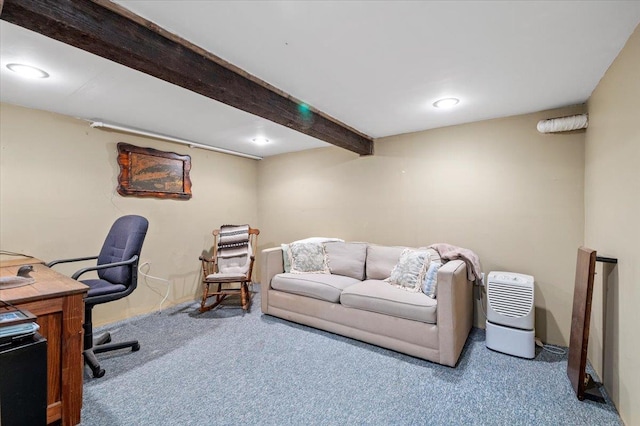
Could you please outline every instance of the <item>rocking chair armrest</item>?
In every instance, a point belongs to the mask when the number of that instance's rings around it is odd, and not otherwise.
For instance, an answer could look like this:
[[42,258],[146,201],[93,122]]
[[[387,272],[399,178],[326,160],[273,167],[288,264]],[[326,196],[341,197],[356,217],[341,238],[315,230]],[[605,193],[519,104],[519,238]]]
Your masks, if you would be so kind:
[[209,259],[205,256],[203,255],[199,257],[199,260],[202,261],[203,266],[206,265],[210,267],[215,267],[218,263],[218,258],[216,257]]
[[250,262],[249,269],[247,275],[247,279],[248,281],[252,281],[252,274],[255,257],[256,256],[252,255],[250,257]]
[[202,270],[205,277],[210,274],[216,272],[217,260],[217,258],[208,259],[204,255],[199,257],[199,259],[202,263]]

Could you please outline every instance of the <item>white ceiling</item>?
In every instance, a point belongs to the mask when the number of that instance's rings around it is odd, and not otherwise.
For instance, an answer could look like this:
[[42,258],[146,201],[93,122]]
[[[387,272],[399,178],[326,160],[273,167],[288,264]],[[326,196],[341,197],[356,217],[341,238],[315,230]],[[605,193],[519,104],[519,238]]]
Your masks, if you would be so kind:
[[[373,138],[531,112],[585,102],[640,20],[640,1],[450,1],[446,2],[418,1],[119,1],[119,4],[220,57]],[[2,21],[0,25],[0,101],[94,120],[117,123],[253,155],[266,156],[329,145],[318,140]],[[51,78],[42,80],[23,80],[6,69],[7,62],[29,63],[49,71]],[[462,100],[456,108],[444,111],[431,107],[436,99],[452,96]],[[256,146],[250,141],[261,134],[272,142],[265,146]]]

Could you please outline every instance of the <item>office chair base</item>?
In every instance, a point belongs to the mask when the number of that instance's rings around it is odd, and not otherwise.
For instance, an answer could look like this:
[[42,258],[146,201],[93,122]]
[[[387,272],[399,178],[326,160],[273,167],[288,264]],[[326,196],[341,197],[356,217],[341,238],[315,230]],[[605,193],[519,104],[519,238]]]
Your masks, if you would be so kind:
[[111,336],[109,332],[106,332],[97,338],[93,340],[93,346],[103,345],[111,342]]
[[100,353],[127,348],[131,348],[133,352],[138,351],[140,348],[138,341],[129,341],[125,342],[121,342],[97,345],[92,348],[93,352],[97,354]]
[[84,351],[83,354],[85,363],[89,366],[92,371],[94,378],[102,378],[105,374],[105,369],[101,368],[97,359],[94,354],[93,350],[89,349]]
[[89,366],[92,371],[94,378],[99,378],[104,376],[105,370],[101,368],[99,362],[96,357],[95,354],[116,350],[128,348],[131,348],[133,353],[141,349],[138,341],[131,341],[115,343],[98,343],[105,340],[110,342],[110,335],[106,340],[104,335],[97,339],[97,344],[97,345],[83,352],[85,363]]

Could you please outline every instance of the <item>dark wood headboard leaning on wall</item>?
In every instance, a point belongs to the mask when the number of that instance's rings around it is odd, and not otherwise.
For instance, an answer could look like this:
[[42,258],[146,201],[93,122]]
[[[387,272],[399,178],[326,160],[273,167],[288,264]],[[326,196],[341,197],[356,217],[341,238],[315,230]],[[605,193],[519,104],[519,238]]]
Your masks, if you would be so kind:
[[590,374],[586,373],[587,354],[590,326],[591,309],[595,271],[595,265],[597,261],[607,263],[616,264],[618,259],[605,257],[598,257],[595,250],[583,247],[579,247],[578,251],[576,269],[570,340],[567,370],[567,374],[578,399],[582,400],[587,399],[600,402],[605,402],[599,388],[601,384],[595,382]]

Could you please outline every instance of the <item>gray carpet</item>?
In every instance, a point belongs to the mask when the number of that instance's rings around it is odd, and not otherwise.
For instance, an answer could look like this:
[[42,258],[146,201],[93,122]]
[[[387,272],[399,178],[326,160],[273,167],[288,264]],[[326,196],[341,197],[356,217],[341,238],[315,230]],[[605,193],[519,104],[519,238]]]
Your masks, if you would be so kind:
[[618,425],[622,423],[613,405],[577,401],[566,375],[566,357],[539,350],[534,360],[523,360],[486,349],[483,330],[473,330],[456,369],[446,367],[265,315],[260,312],[259,296],[255,294],[251,313],[245,314],[237,307],[227,306],[202,314],[198,313],[196,303],[183,304],[161,312],[131,319],[102,328],[112,332],[114,341],[137,338],[143,348],[135,353],[125,350],[98,356],[107,372],[103,378],[93,379],[85,368],[84,402],[82,412],[82,425],[208,425],[213,424],[316,425],[374,424],[379,425]]

